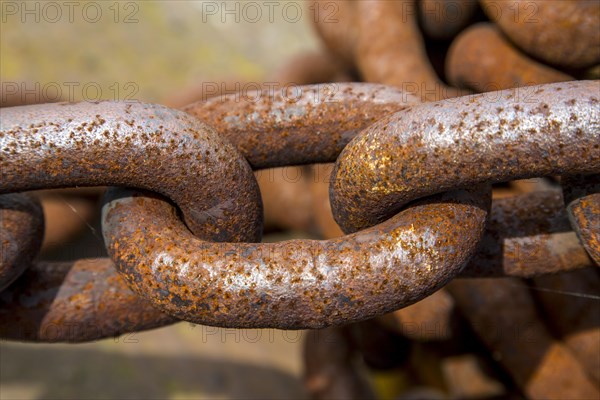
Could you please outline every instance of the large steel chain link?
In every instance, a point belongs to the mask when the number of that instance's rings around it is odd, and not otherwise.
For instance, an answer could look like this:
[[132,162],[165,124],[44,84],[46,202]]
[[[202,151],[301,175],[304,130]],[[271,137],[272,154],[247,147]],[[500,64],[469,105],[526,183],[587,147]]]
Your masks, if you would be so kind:
[[[39,329],[27,325],[44,313],[46,323],[59,321],[65,332],[53,333],[52,340],[85,340],[158,326],[182,319],[204,324],[231,327],[317,328],[364,320],[418,302],[459,276],[533,276],[548,271],[548,265],[521,265],[512,248],[498,244],[526,229],[537,250],[543,242],[554,270],[584,267],[598,261],[598,195],[600,111],[598,81],[578,81],[480,94],[422,104],[409,93],[381,85],[357,84],[298,86],[295,93],[260,94],[258,103],[227,96],[191,105],[183,112],[149,104],[109,102],[26,106],[1,109],[0,145],[2,170],[1,193],[11,193],[43,188],[104,185],[124,186],[137,189],[111,189],[106,196],[102,219],[104,238],[111,260],[79,261],[70,266],[39,263],[30,267],[18,281],[0,294],[0,314],[20,316],[16,322],[1,324],[1,336],[44,341]],[[336,161],[332,177],[331,198],[335,218],[349,235],[325,241],[303,240],[258,244],[262,225],[262,206],[253,169]],[[22,194],[2,195],[2,276],[5,287],[30,265],[40,243],[41,211]],[[560,192],[494,201],[489,221],[490,183],[547,175],[564,175],[565,208]],[[59,285],[60,297],[49,304],[46,295]],[[82,323],[76,336],[66,328],[75,321]]]

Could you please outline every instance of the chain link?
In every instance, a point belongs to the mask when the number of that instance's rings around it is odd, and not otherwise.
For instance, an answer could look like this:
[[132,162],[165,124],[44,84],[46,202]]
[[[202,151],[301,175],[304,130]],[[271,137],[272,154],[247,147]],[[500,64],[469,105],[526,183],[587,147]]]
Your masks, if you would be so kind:
[[[417,2],[338,1],[339,24],[315,20],[317,30],[337,59],[324,61],[319,80],[331,81],[357,73],[369,83],[330,83],[220,96],[177,109],[133,102],[66,103],[2,108],[0,126],[0,337],[14,340],[83,342],[166,325],[182,320],[225,327],[330,328],[310,333],[306,352],[308,390],[327,397],[332,386],[347,396],[373,396],[350,361],[355,350],[374,368],[392,368],[406,358],[407,341],[447,340],[465,333],[448,321],[458,308],[486,346],[495,349],[521,391],[534,399],[567,392],[573,398],[599,393],[585,376],[597,376],[597,336],[585,329],[595,324],[591,299],[580,299],[572,306],[544,294],[544,290],[574,291],[585,281],[592,292],[598,288],[597,271],[583,268],[600,265],[600,214],[599,81],[568,82],[599,61],[597,9],[585,2],[481,1],[490,22],[469,27],[455,39],[447,55],[446,84],[428,58],[422,30],[430,37],[450,39],[472,20],[475,2],[459,1],[463,19],[440,23],[429,18],[426,8],[448,6],[448,2],[428,0]],[[261,243],[263,208],[254,169],[334,162],[330,189],[332,214],[347,235],[336,238]],[[41,245],[44,220],[39,203],[21,192],[35,189],[111,185],[103,202],[102,229],[109,258],[57,263],[34,261]],[[491,201],[491,183],[560,174],[560,184],[554,188]],[[507,322],[527,327],[530,340],[523,351],[515,351],[515,341],[488,328]],[[404,322],[417,315],[432,322],[447,321],[444,332],[407,331]],[[536,18],[569,30],[538,30],[545,25],[507,17],[515,14],[513,2],[523,17],[532,5],[539,11]],[[325,204],[316,221],[324,227],[330,201],[323,190],[307,205],[314,214],[318,202]],[[525,277],[538,292],[535,299],[516,277]],[[538,308],[553,316],[549,325],[537,317]],[[578,276],[570,279],[552,273],[577,270]],[[325,332],[335,339],[324,343],[312,337]]]

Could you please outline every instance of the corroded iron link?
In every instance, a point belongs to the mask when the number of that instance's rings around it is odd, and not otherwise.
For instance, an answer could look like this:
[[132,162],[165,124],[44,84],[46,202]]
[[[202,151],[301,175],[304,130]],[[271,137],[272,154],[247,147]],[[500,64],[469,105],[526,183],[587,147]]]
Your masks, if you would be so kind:
[[463,190],[449,192],[415,204],[384,223],[351,235],[326,241],[303,240],[258,244],[210,243],[194,237],[174,214],[172,206],[160,198],[139,197],[133,192],[115,191],[108,194],[103,210],[103,233],[109,254],[132,289],[166,312],[179,318],[203,324],[233,327],[317,328],[363,320],[410,304],[430,294],[444,285],[457,274],[474,252],[483,232],[490,199],[484,192]]
[[[571,226],[560,191],[540,191],[494,200],[484,236],[477,252],[461,273],[460,277],[498,277],[507,276],[528,278],[541,275],[590,267],[594,265]],[[590,221],[595,220],[591,216]],[[596,235],[600,232],[596,229]]]
[[507,37],[527,53],[552,65],[558,65],[575,68],[589,67],[600,62],[600,30],[598,30],[598,20],[600,20],[600,4],[594,0],[558,1],[534,0],[479,0],[489,18],[496,23]]
[[262,228],[262,208],[257,183],[248,164],[235,149],[207,125],[185,113],[157,105],[129,102],[68,103],[1,108],[0,129],[0,193],[74,186],[119,185],[151,190],[168,197],[181,208],[185,222],[194,233],[214,240],[259,241]]
[[[333,160],[351,138],[357,135],[336,162],[332,192],[335,213],[341,211],[343,228],[357,233],[326,241],[300,240],[267,244],[233,243],[239,241],[255,241],[259,237],[261,205],[250,167],[237,151],[209,127],[186,114],[158,106],[133,103],[64,104],[4,109],[2,125],[3,179],[0,189],[7,192],[57,186],[115,184],[155,190],[180,206],[188,226],[184,225],[172,203],[153,193],[130,189],[110,189],[103,210],[103,234],[110,255],[130,288],[166,314],[198,323],[231,327],[319,328],[364,320],[411,304],[433,293],[457,276],[530,276],[592,264],[569,225],[560,195],[552,192],[504,200],[496,203],[487,233],[483,236],[490,203],[488,182],[550,174],[596,174],[600,164],[598,144],[597,82],[579,82],[531,87],[523,100],[516,89],[425,104],[401,91],[379,85],[341,84],[339,93],[331,93],[328,86],[299,86],[300,99],[288,103],[283,92],[258,103],[254,112],[250,101],[237,104],[231,95],[185,108],[188,112],[206,119],[235,144],[256,168]],[[596,232],[593,211],[583,212],[584,221],[572,221],[580,236],[593,251]],[[550,271],[542,263],[522,266],[523,254],[552,252],[559,249]],[[597,188],[584,179],[568,187],[586,185],[584,193],[572,191],[578,199],[595,199]],[[505,245],[508,238],[525,234],[513,247]],[[162,324],[163,318],[142,319],[143,324]],[[72,340],[88,340],[94,335],[84,332]],[[290,148],[278,155],[282,141]],[[193,167],[181,170],[180,162],[188,162]],[[530,223],[537,219],[542,226],[535,230]],[[115,299],[114,307],[128,307]],[[436,173],[443,164],[446,175]],[[571,209],[582,202],[569,201]],[[456,109],[456,115],[440,116]]]
[[0,291],[5,288],[17,278],[37,255],[41,247],[44,229],[44,219],[42,209],[39,202],[31,196],[24,194],[9,194],[0,196]]
[[585,176],[567,177],[563,183],[563,190],[567,207],[567,211],[573,228],[589,254],[598,266],[600,266],[600,174],[590,176]]
[[288,165],[333,162],[347,143],[363,129],[385,116],[421,102],[414,95],[388,86],[364,83],[334,83],[330,84],[296,86],[276,91],[265,90],[217,97],[187,106],[184,110],[217,129],[244,155],[254,169],[260,169]]
[[64,263],[41,262],[29,267],[21,277],[7,289],[0,293],[0,338],[25,341],[62,342],[78,342],[95,340],[158,327],[177,322],[174,318],[162,313],[131,291],[117,272],[109,259],[86,259],[74,262]]
[[412,200],[458,187],[467,187],[485,182],[494,183],[517,179],[553,175],[593,174],[600,172],[600,145],[597,138],[600,127],[600,96],[600,81],[576,81],[486,93],[413,106],[383,119],[367,128],[346,147],[338,159],[332,174],[331,198],[334,217],[345,232],[353,232],[378,223],[388,218]]

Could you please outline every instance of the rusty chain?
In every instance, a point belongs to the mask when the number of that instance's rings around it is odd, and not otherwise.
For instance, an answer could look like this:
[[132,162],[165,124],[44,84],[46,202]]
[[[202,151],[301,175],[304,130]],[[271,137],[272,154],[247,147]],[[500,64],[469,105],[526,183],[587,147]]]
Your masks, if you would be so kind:
[[[316,328],[362,320],[409,305],[431,294],[459,275],[472,256],[503,260],[504,265],[482,271],[480,262],[472,262],[462,275],[536,275],[535,271],[511,264],[511,249],[478,251],[488,214],[489,190],[483,185],[527,176],[595,174],[600,168],[597,134],[600,126],[597,104],[598,82],[571,82],[533,87],[526,98],[518,100],[519,90],[509,90],[420,105],[411,95],[388,87],[368,84],[342,84],[331,94],[329,86],[298,87],[300,95],[295,101],[285,103],[283,93],[258,104],[255,109],[243,102],[235,104],[231,96],[186,107],[195,116],[206,116],[257,168],[331,161],[342,151],[333,172],[332,203],[334,215],[345,230],[358,233],[327,241],[294,241],[270,244],[233,243],[259,239],[261,203],[249,165],[208,126],[180,112],[153,105],[113,103],[69,104],[17,107],[2,110],[3,193],[60,186],[114,184],[152,190],[174,200],[175,205],[149,192],[109,190],[103,212],[103,230],[109,254],[130,287],[165,313],[201,324],[238,327]],[[597,257],[597,184],[579,176],[564,183],[570,221],[592,258]],[[574,237],[560,242],[570,261],[551,265],[562,270],[591,264]],[[5,243],[24,245],[16,254],[30,254],[34,235],[26,232],[22,243],[9,236]],[[15,250],[3,262],[3,269],[26,265],[29,260],[15,262]],[[512,221],[494,233],[506,235]],[[503,213],[499,202],[492,220]],[[173,206],[180,206],[186,226]],[[28,217],[35,221],[35,211],[31,208]],[[548,207],[548,198],[538,203]],[[2,235],[11,235],[7,225]]]
[[[374,369],[393,368],[408,361],[411,344],[476,335],[509,373],[520,392],[531,398],[546,398],[559,393],[572,398],[592,398],[598,394],[598,323],[592,300],[582,297],[570,303],[551,295],[586,289],[597,292],[600,260],[600,82],[573,80],[595,74],[590,67],[600,62],[598,7],[590,1],[557,2],[480,0],[483,18],[475,1],[457,0],[461,18],[444,21],[428,17],[430,7],[450,7],[449,2],[434,0],[394,2],[337,2],[340,23],[314,25],[332,55],[294,61],[277,79],[301,84],[276,92],[269,90],[222,96],[174,108],[133,102],[64,103],[4,108],[0,110],[0,339],[81,342],[158,327],[182,320],[225,327],[330,328],[310,332],[305,350],[307,388],[316,398],[336,396],[370,398],[375,394],[351,362],[356,352]],[[37,199],[23,192],[35,189],[111,185],[103,201],[102,230],[109,258],[80,260],[67,263],[37,261],[45,219]],[[331,162],[330,188],[313,192],[307,206],[327,239],[261,243],[263,220],[262,196],[251,170]],[[500,198],[492,183],[560,175],[559,184],[525,189],[515,196]],[[452,40],[442,69],[427,57],[432,40]],[[521,352],[523,344],[488,327],[525,326],[532,339]],[[443,331],[408,330],[406,321],[445,325]],[[526,16],[534,3],[540,25],[506,16]],[[451,316],[458,309],[473,329],[469,332]],[[357,75],[368,83],[330,83],[351,80]],[[526,277],[534,291],[518,284]],[[320,332],[335,339],[320,343]]]

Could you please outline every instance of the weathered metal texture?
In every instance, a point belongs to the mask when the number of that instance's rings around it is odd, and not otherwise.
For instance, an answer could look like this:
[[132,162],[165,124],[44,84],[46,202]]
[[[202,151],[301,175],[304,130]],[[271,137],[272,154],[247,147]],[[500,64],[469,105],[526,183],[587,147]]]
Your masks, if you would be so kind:
[[483,182],[492,183],[524,178],[550,175],[599,173],[600,169],[600,144],[597,137],[600,127],[600,81],[578,81],[534,86],[462,97],[439,102],[417,105],[387,117],[368,127],[343,150],[335,165],[330,193],[333,215],[344,232],[354,232],[387,219],[412,200],[458,187],[468,187]]
[[360,374],[353,361],[355,351],[353,342],[350,333],[346,327],[332,327],[321,330],[313,330],[308,332],[304,343],[303,357],[304,361],[304,384],[312,399],[347,399],[351,400],[376,399],[375,394],[365,378]]
[[131,287],[158,307],[176,317],[202,324],[228,327],[263,328],[270,327],[286,329],[317,328],[363,320],[403,307],[421,299],[443,286],[459,271],[475,249],[483,231],[490,200],[478,191],[454,191],[437,196],[406,209],[386,222],[358,233],[327,241],[301,240],[262,244],[205,242],[191,235],[175,214],[171,204],[157,198],[139,197],[134,193],[114,191],[107,198],[103,210],[103,233],[109,254]]
[[554,339],[538,315],[536,307],[527,287],[520,281],[514,278],[502,278],[498,279],[483,279],[455,280],[446,286],[464,315],[480,338],[493,353],[496,360],[503,365],[527,397],[533,399],[563,398],[591,399],[600,397],[599,390],[588,377],[578,361],[562,342]]
[[21,275],[27,266],[37,255],[41,247],[44,230],[44,218],[41,206],[34,197],[24,194],[9,194],[0,196],[0,292]]
[[573,228],[590,256],[599,267],[600,265],[600,174],[588,176],[574,176],[563,178],[563,191],[568,214]]
[[470,88],[478,92],[484,92],[532,85],[575,80],[571,76],[535,61],[515,48],[501,33],[496,26],[490,23],[481,23],[470,27],[459,35],[453,42],[449,50],[446,63],[446,72],[449,80],[454,86]]
[[485,12],[491,20],[495,21],[505,34],[517,45],[529,54],[550,64],[576,68],[588,67],[600,62],[600,3],[596,0],[560,0],[556,1],[536,0],[480,0]]
[[441,289],[420,301],[409,306],[395,311],[391,313],[378,317],[378,321],[389,329],[402,335],[412,340],[421,341],[441,341],[451,339],[455,333],[455,307],[454,300],[447,291]]
[[166,325],[176,322],[174,318],[162,313],[132,292],[116,271],[113,263],[108,259],[88,259],[65,263],[53,263],[41,262],[29,267],[21,277],[7,289],[0,293],[0,338],[24,341],[63,342],[82,342],[117,336],[126,333],[149,329]]
[[427,56],[424,41],[418,26],[418,20],[415,1],[411,0],[390,1],[384,0],[361,0],[356,2],[357,23],[359,32],[355,51],[357,67],[365,81],[381,83],[397,87],[414,94],[424,101],[433,101],[457,96],[460,92],[444,84],[437,76]]
[[558,274],[550,274],[534,278],[532,294],[538,299],[546,315],[546,322],[549,326],[564,342],[594,382],[600,389],[600,320],[599,303],[600,277],[595,269],[590,268],[581,270]]
[[459,32],[469,24],[474,17],[478,7],[478,2],[475,0],[421,0],[417,2],[420,25],[426,35],[434,39],[447,40],[454,38]]
[[411,342],[405,337],[392,330],[388,329],[376,318],[349,325],[347,327],[357,351],[362,355],[363,360],[368,367],[377,370],[388,370],[398,368],[408,363],[411,350]]
[[360,83],[331,83],[319,85],[292,86],[282,89],[254,91],[218,97],[187,106],[184,110],[214,127],[242,153],[254,169],[334,161],[346,144],[364,128],[386,115],[403,109],[419,102],[417,98],[403,91],[381,85]]
[[157,105],[129,102],[97,102],[93,103],[64,103],[6,108],[1,109],[0,132],[0,193],[55,187],[112,185],[129,186],[151,190],[166,196],[181,208],[185,222],[194,233],[217,241],[227,237],[232,241],[259,240],[262,227],[262,211],[258,187],[249,166],[237,151],[210,127],[185,113]]
[[460,277],[498,277],[502,276],[531,277],[539,275],[583,268],[592,266],[593,262],[589,257],[570,225],[560,190],[528,193],[506,198],[494,200],[485,233],[477,252],[461,272]]
[[318,36],[323,42],[328,51],[344,64],[350,67],[354,65],[354,55],[359,33],[358,33],[356,5],[354,1],[338,0],[318,0],[311,3],[308,12],[311,17],[309,19],[313,24]]

